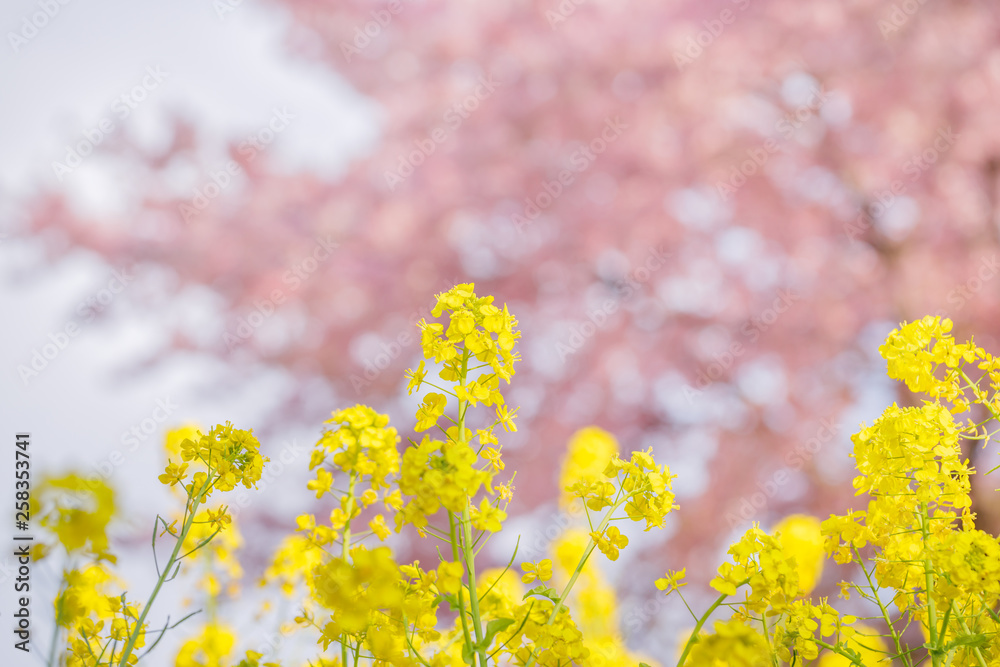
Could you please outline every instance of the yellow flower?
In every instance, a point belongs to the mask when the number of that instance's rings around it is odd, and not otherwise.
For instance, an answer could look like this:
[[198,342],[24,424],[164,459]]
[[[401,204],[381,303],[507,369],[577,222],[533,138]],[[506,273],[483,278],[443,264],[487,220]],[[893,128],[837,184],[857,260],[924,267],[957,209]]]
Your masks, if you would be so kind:
[[232,520],[226,511],[228,507],[224,506],[213,512],[212,508],[206,510],[208,517],[208,522],[212,528],[220,531],[230,524]]
[[407,375],[410,379],[406,389],[411,396],[414,391],[419,389],[426,375],[425,364],[424,360],[420,360],[417,370],[411,370],[407,371]]
[[655,585],[658,590],[665,591],[667,595],[683,586],[688,584],[683,581],[686,575],[686,567],[680,571],[668,571],[664,578],[660,578],[655,581]]
[[496,405],[496,418],[499,424],[503,427],[506,432],[516,432],[517,430],[514,420],[516,411],[509,413],[507,407],[504,405]]
[[482,455],[489,461],[491,467],[495,472],[499,472],[505,470],[505,465],[502,459],[500,450],[490,447],[486,447],[483,451]]
[[321,468],[317,470],[317,478],[309,481],[306,485],[308,489],[316,492],[316,498],[321,498],[325,493],[329,493],[332,485],[333,479],[332,474],[325,469]]
[[619,529],[615,526],[610,526],[605,531],[603,535],[597,531],[593,531],[589,534],[600,550],[612,561],[617,560],[619,556],[619,549],[627,546],[629,541],[627,536],[621,534]]
[[522,582],[527,584],[537,580],[544,582],[549,580],[552,575],[552,566],[553,564],[551,559],[545,559],[536,563],[530,562],[522,563],[521,568],[525,573],[521,578]]
[[431,392],[426,395],[424,400],[417,412],[417,423],[413,429],[417,432],[425,431],[436,425],[437,421],[444,413],[445,408],[447,404],[447,399],[445,395],[439,393]]
[[446,593],[454,594],[458,592],[462,585],[462,580],[464,573],[463,565],[459,562],[442,562],[437,569],[437,585],[440,590]]
[[384,541],[390,535],[390,531],[385,522],[383,515],[377,514],[369,523],[370,528],[378,537],[380,541]]
[[506,512],[492,506],[486,498],[483,498],[478,509],[473,507],[470,511],[471,521],[474,528],[478,530],[482,530],[492,532],[499,532],[502,528],[501,522],[507,518]]

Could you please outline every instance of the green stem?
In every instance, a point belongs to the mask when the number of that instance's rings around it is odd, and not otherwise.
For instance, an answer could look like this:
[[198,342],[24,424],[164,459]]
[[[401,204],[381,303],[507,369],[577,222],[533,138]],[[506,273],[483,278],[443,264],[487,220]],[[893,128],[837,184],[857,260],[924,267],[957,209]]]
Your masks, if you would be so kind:
[[482,622],[480,616],[478,594],[476,588],[476,577],[474,559],[472,551],[471,522],[469,507],[466,503],[461,521],[461,526],[463,531],[462,542],[463,557],[465,562],[468,581],[468,586],[470,602],[470,609],[478,648],[479,659],[481,667],[487,667],[486,647],[482,646],[483,635]]
[[[473,645],[468,625],[468,620],[466,616],[464,596],[464,589],[460,587],[458,593],[459,616],[461,621],[465,643],[470,647]],[[454,514],[449,510],[450,541],[452,545],[453,562],[462,562],[462,558],[459,549],[459,539],[456,530]]]
[[852,545],[852,550],[854,554],[855,560],[860,566],[866,577],[869,587],[872,592],[872,597],[881,611],[882,617],[889,629],[892,636],[897,655],[903,660],[904,664],[908,667],[912,665],[909,654],[904,652],[900,640],[899,634],[894,626],[887,609],[882,602],[878,595],[878,592],[864,563],[857,548]]
[[837,646],[829,644],[817,638],[814,642],[819,646],[825,649],[833,652],[849,660],[852,665],[856,665],[858,667],[865,667],[864,663],[861,662]]
[[[930,644],[932,648],[931,656],[933,667],[939,667],[941,661],[940,652],[941,648],[937,628],[937,618],[933,594],[934,585],[932,565],[929,558],[925,556],[924,563],[925,584],[929,623]],[[922,502],[920,520],[923,545],[926,554],[929,535],[929,511],[926,502]]]
[[[67,593],[67,588],[61,586],[61,589],[57,598],[56,611],[55,626],[50,646],[49,655],[46,663],[48,667],[55,667],[55,654],[58,640],[61,635],[60,624],[62,617],[62,612],[64,600],[63,596]],[[66,582],[64,573],[63,584],[67,583]]]
[[192,526],[202,494],[212,483],[211,470],[209,470],[205,483],[190,500],[190,511],[176,540],[174,549],[139,617],[125,647],[118,663],[119,667],[126,667],[128,658],[131,654],[139,635],[142,631],[143,622],[148,614],[159,591],[173,567],[177,562],[180,549]]
[[[461,532],[459,538],[461,543],[462,557],[465,566],[469,596],[470,608],[476,640],[476,644],[480,648],[476,651],[481,667],[487,667],[487,660],[486,647],[482,647],[483,635],[482,621],[480,615],[478,595],[476,588],[476,577],[473,548],[470,509],[471,499],[467,499],[462,514],[460,521]],[[460,444],[468,445],[465,426],[466,413],[470,403],[459,399],[458,404],[458,435]],[[466,348],[463,353],[460,375],[460,381],[463,385],[467,382],[469,352]]]
[[[346,503],[347,507],[347,517],[343,531],[342,550],[342,559],[347,563],[349,558],[349,551],[351,536],[350,524],[353,511],[354,493],[356,481],[356,475],[352,472],[350,475],[348,494]],[[342,664],[346,667],[348,663],[347,657],[347,644],[343,637],[341,637],[341,650]]]
[[[955,615],[958,622],[966,636],[971,636],[971,633],[961,613],[956,608]],[[980,667],[987,667],[987,664],[981,650],[977,647],[973,646],[972,650]]]
[[764,632],[764,637],[768,647],[768,651],[771,659],[772,666],[777,667],[777,660],[771,640],[766,618],[766,609],[761,616],[761,620]]
[[[569,580],[561,593],[545,626],[552,625],[561,610],[565,601],[580,575],[589,557],[595,548],[597,544],[591,536],[586,548]],[[603,534],[614,513],[623,501],[619,500],[607,513],[599,526],[595,532]],[[536,663],[537,659],[533,651],[531,656],[525,667],[531,667]]]
[[[701,629],[710,616],[730,595],[722,593],[702,616],[697,622],[689,638],[677,663],[677,667],[683,666],[691,648],[697,640],[698,634]],[[739,584],[737,588],[747,583],[749,579]]]

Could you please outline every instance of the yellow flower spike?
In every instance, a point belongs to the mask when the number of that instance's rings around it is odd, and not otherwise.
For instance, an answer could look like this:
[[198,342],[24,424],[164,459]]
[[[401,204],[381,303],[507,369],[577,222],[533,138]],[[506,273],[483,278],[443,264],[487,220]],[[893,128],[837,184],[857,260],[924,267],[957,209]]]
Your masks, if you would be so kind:
[[822,575],[824,560],[824,543],[820,520],[809,515],[794,514],[786,517],[776,525],[772,531],[777,538],[785,555],[795,559],[800,588],[800,595],[807,595],[812,592]]

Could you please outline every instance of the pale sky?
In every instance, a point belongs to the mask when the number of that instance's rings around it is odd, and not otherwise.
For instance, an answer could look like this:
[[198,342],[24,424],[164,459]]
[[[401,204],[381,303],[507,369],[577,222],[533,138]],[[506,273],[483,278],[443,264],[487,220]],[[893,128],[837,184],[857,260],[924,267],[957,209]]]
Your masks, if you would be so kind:
[[[159,340],[160,332],[111,297],[118,286],[112,269],[91,254],[79,252],[52,268],[39,258],[40,243],[12,238],[17,221],[15,200],[40,189],[62,189],[82,211],[116,211],[128,203],[128,191],[99,160],[87,161],[58,180],[51,163],[65,160],[67,146],[101,134],[128,133],[140,141],[153,143],[164,140],[163,121],[171,111],[196,119],[203,138],[221,152],[226,140],[242,137],[265,126],[278,108],[295,116],[270,149],[281,167],[335,177],[352,157],[363,155],[377,139],[377,109],[326,69],[291,59],[281,47],[288,19],[272,7],[246,1],[221,18],[207,1],[94,0],[50,1],[58,10],[36,33],[24,30],[24,21],[42,13],[38,0],[5,0],[0,6],[0,310],[7,316],[0,338],[0,437],[12,442],[16,431],[32,432],[32,473],[81,467],[86,471],[111,469],[130,514],[140,517],[143,536],[151,529],[153,515],[174,503],[155,480],[162,463],[159,450],[164,428],[188,421],[209,425],[230,420],[244,428],[263,422],[289,383],[281,374],[261,369],[255,380],[220,396],[206,388],[225,372],[218,362],[200,358],[175,359],[164,370],[131,378],[119,374]],[[28,656],[12,648],[10,628],[15,593],[3,566],[12,563],[9,555],[0,558],[0,665],[42,665],[50,636],[50,607],[57,574],[39,563],[33,570],[33,613],[38,647]],[[144,598],[155,577],[148,547],[123,559],[123,574],[137,584],[133,597]],[[33,354],[66,343],[36,377],[21,378],[17,367],[30,365]],[[78,307],[89,299],[108,299],[109,322],[88,322]],[[280,434],[278,442],[312,446],[317,426]],[[12,444],[7,445],[10,461],[0,463],[0,497],[12,498]],[[175,649],[169,637],[145,665],[170,665]],[[164,614],[178,609],[180,591],[167,591],[155,608]],[[296,471],[281,478],[277,486],[290,488],[303,483]],[[286,494],[272,488],[265,501],[280,505]],[[12,45],[11,33],[31,37]],[[138,428],[136,441],[127,434]]]

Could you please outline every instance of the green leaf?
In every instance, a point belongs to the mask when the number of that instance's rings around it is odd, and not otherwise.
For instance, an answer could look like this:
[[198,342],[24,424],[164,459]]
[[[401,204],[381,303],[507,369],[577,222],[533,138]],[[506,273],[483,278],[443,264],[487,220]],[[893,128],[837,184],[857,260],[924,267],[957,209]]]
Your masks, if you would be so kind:
[[485,635],[481,641],[474,646],[475,650],[488,650],[496,634],[514,623],[514,619],[503,618],[501,619],[495,619],[488,622]]
[[954,648],[963,647],[971,647],[975,648],[983,646],[987,641],[987,635],[978,632],[977,634],[962,636],[951,641],[946,645],[945,650],[947,652]]
[[558,593],[554,588],[543,585],[539,585],[531,589],[523,596],[522,601],[533,595],[537,595],[549,599],[554,602],[558,602]]
[[463,643],[462,648],[462,656],[463,660],[466,664],[473,665],[474,663],[474,648],[467,643]]
[[444,600],[448,605],[450,610],[455,611],[459,611],[459,605],[457,596],[453,594],[439,594],[438,598]]

